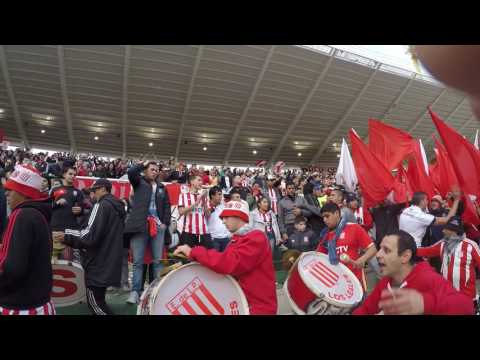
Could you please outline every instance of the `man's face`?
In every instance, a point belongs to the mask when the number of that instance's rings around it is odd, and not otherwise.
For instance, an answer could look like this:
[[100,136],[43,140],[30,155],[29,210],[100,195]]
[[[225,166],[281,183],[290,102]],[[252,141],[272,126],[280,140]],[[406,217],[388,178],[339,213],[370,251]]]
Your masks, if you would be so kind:
[[303,222],[297,223],[294,225],[296,230],[300,232],[305,232],[306,228],[306,223],[302,221]]
[[331,192],[328,198],[329,201],[334,203],[338,205],[342,204],[343,202],[343,201],[340,194],[339,195],[339,191],[335,191],[337,190]]
[[452,237],[452,236],[456,236],[457,234],[456,232],[448,229],[444,228],[442,231],[444,235],[444,237],[448,239]]
[[354,201],[350,201],[348,205],[350,209],[358,209],[359,205],[358,207],[358,201],[356,200],[352,200]]
[[320,189],[316,189],[318,190],[314,190],[313,193],[315,197],[319,197],[323,196],[323,191]]
[[94,194],[95,194],[95,198],[97,202],[107,193],[106,189],[104,187],[100,187],[100,188],[95,189]]
[[145,178],[149,181],[154,181],[158,175],[159,173],[159,168],[157,165],[151,164],[150,164],[146,170],[144,172]]
[[44,191],[48,190],[49,184],[48,179],[43,178],[42,181],[42,191]]
[[237,175],[237,177],[236,175],[233,179],[233,186],[239,186],[241,183],[241,177]]
[[214,194],[211,200],[211,201],[214,205],[218,205],[221,204],[222,200],[222,192],[218,192]]
[[200,189],[203,183],[202,179],[198,176],[195,177],[195,178],[191,180],[191,184],[192,188],[196,189]]
[[420,202],[419,206],[422,210],[426,210],[428,205],[428,200],[426,196],[424,196]]
[[328,212],[326,212],[322,213],[322,217],[325,223],[329,229],[335,229],[338,224],[340,221],[340,212],[336,211],[334,213]]
[[63,176],[66,183],[69,185],[73,184],[74,179],[76,174],[75,170],[71,169],[69,169]]
[[431,201],[430,206],[430,207],[432,210],[436,210],[440,208],[441,207],[439,202],[435,200],[433,201]]
[[293,185],[288,185],[286,188],[287,195],[293,197],[295,194],[295,186]]
[[231,195],[231,201],[240,201],[241,199],[241,198],[240,194],[236,193],[235,193]]
[[20,194],[15,191],[10,190],[6,190],[6,193],[7,203],[11,210],[12,209],[13,209],[21,203],[25,201],[26,199],[27,198]]
[[236,217],[225,217],[221,219],[229,232],[233,233],[240,229],[245,223],[238,218]]
[[379,265],[381,276],[393,276],[398,273],[401,269],[403,264],[408,263],[409,256],[406,254],[409,252],[405,252],[400,257],[398,254],[398,236],[394,235],[384,237],[380,245],[380,249],[377,253],[376,257]]

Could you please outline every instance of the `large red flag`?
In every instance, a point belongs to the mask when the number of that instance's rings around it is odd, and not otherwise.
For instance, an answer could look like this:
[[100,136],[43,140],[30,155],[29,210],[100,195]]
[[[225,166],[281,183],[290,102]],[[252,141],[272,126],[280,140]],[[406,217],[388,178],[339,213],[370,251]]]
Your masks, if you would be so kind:
[[369,119],[369,149],[376,157],[384,163],[389,170],[392,170],[398,167],[406,157],[414,151],[414,140],[410,134],[404,131],[388,125],[378,120],[373,119]]
[[456,174],[460,187],[465,194],[472,194],[479,197],[480,193],[480,156],[478,152],[471,143],[453,129],[446,125],[429,107],[429,112],[442,140]]
[[442,197],[446,197],[447,193],[451,191],[452,187],[460,185],[457,178],[452,164],[449,158],[448,153],[443,145],[434,137],[436,158],[437,158],[437,164],[436,173],[432,173],[432,178],[434,182]]
[[426,192],[430,200],[435,193],[433,184],[429,176],[427,175],[421,153],[419,140],[415,142],[414,150],[409,160],[408,165],[407,176],[414,191],[421,191]]
[[392,191],[394,183],[394,178],[389,170],[385,166],[368,148],[359,137],[353,129],[349,129],[349,135],[352,147],[352,155],[355,168],[365,202],[366,208],[371,207],[384,200],[391,191]]
[[453,129],[447,125],[429,108],[430,115],[442,140],[451,163],[456,175],[460,187],[464,194],[464,198],[465,210],[462,217],[465,222],[476,225],[480,223],[480,220],[469,195],[475,195],[478,199],[480,191],[480,154],[471,143]]

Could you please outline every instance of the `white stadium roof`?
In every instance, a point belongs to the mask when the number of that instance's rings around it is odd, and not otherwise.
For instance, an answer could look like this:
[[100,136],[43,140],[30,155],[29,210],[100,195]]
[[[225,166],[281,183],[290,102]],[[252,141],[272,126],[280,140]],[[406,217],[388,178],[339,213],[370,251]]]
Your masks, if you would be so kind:
[[11,143],[24,143],[27,147],[97,153],[106,155],[134,157],[151,152],[161,157],[175,156],[180,160],[214,164],[253,165],[255,160],[284,161],[289,165],[323,164],[327,166],[336,165],[342,137],[347,138],[348,129],[352,127],[362,136],[366,137],[369,118],[377,118],[411,132],[413,136],[421,138],[430,152],[434,128],[427,112],[428,105],[450,124],[469,138],[473,136],[477,125],[465,96],[438,83],[430,77],[377,61],[326,45],[231,45],[108,45],[103,46],[69,45],[54,46],[24,45],[2,45],[0,49],[0,126]]

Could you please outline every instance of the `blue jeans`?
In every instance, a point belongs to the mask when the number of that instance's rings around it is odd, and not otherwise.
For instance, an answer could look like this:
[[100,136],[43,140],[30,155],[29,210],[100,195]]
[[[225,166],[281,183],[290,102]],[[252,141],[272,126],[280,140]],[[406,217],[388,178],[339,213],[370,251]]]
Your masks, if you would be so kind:
[[166,229],[162,229],[157,225],[157,235],[155,238],[151,238],[148,233],[138,233],[131,238],[131,245],[133,261],[133,269],[132,290],[140,293],[145,279],[143,279],[144,256],[146,248],[150,241],[152,252],[154,277],[157,278],[163,267],[161,261],[163,253],[164,243],[164,238]]
[[230,241],[230,238],[226,237],[228,238],[213,238],[213,245],[214,249],[220,252],[223,252],[227,246]]

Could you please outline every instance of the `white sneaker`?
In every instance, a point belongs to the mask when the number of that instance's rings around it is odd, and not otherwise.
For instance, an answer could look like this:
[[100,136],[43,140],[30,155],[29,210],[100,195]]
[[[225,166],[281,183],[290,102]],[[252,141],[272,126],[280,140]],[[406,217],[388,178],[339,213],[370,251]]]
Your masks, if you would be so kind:
[[138,304],[139,300],[139,296],[137,292],[136,291],[132,291],[129,296],[129,297],[126,302],[126,303],[131,304]]

